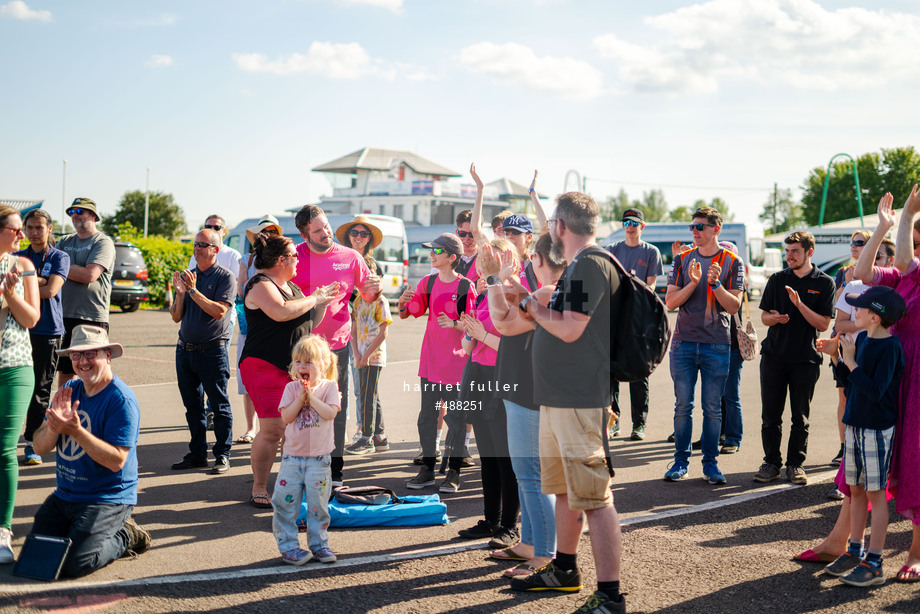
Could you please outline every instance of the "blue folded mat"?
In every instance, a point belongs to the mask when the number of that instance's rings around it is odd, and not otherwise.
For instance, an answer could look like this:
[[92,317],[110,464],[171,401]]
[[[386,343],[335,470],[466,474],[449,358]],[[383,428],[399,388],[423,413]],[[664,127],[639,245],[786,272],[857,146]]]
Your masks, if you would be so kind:
[[[418,526],[444,525],[449,523],[445,503],[441,502],[437,494],[423,496],[412,496],[400,497],[405,503],[380,505],[366,505],[342,504],[333,499],[328,504],[331,519],[330,527]],[[297,522],[298,527],[305,527],[307,508],[304,500]]]

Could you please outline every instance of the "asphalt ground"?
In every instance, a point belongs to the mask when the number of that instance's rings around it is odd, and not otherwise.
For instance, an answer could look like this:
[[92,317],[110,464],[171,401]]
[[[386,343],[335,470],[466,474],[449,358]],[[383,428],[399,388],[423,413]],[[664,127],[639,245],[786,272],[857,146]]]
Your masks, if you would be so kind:
[[[175,381],[174,358],[177,329],[165,311],[142,311],[131,314],[111,313],[112,339],[125,345],[125,355],[113,362],[114,371],[137,392],[142,409],[139,502],[133,515],[154,536],[151,551],[134,559],[122,559],[84,579],[48,584],[11,576],[11,566],[0,567],[0,607],[3,611],[88,612],[271,611],[301,609],[340,612],[573,612],[593,590],[595,582],[588,535],[583,537],[579,552],[585,588],[579,594],[511,592],[500,574],[509,565],[488,559],[485,543],[460,540],[456,533],[481,519],[481,484],[477,468],[463,472],[460,492],[443,495],[451,522],[444,526],[408,528],[331,529],[330,544],[340,557],[335,565],[282,566],[271,532],[271,513],[250,507],[249,445],[234,446],[229,473],[215,477],[202,470],[175,472],[169,466],[187,451],[187,426]],[[617,474],[612,487],[624,527],[622,586],[631,612],[818,612],[920,612],[920,584],[889,583],[873,589],[850,588],[821,573],[821,566],[790,561],[792,555],[816,544],[831,529],[840,504],[826,499],[834,471],[827,463],[838,450],[835,422],[836,394],[830,374],[823,369],[812,405],[808,471],[811,483],[803,488],[780,482],[760,486],[750,479],[761,463],[758,361],[746,363],[742,375],[742,403],[747,432],[740,452],[718,461],[729,483],[715,488],[702,479],[697,451],[691,461],[691,477],[676,484],[661,480],[674,451],[665,439],[672,430],[673,392],[666,359],[652,376],[648,439],[630,442],[628,410],[621,436],[611,443]],[[423,321],[396,322],[388,342],[389,363],[382,375],[382,399],[391,451],[359,457],[346,455],[345,478],[350,485],[377,484],[406,495],[404,482],[417,472],[411,461],[417,450],[416,420],[420,394],[414,391]],[[39,467],[22,467],[14,521],[14,552],[19,551],[34,514],[56,483],[50,454]],[[885,553],[887,575],[893,576],[904,560],[911,536],[911,524],[893,513]],[[231,394],[237,436],[243,432],[243,413],[239,395]],[[755,308],[752,312],[761,339],[765,333]],[[695,432],[699,434],[701,412],[695,410]],[[348,434],[354,432],[353,409]]]

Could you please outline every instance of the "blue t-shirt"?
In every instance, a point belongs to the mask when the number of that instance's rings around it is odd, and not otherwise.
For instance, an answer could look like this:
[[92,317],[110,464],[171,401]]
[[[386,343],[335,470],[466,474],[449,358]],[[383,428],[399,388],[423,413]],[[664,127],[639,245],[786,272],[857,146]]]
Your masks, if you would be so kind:
[[139,437],[139,406],[136,394],[121,380],[115,375],[113,381],[95,396],[89,397],[85,394],[83,382],[75,379],[64,385],[72,388],[72,402],[80,401],[78,410],[82,425],[96,437],[116,446],[131,448],[122,470],[115,472],[95,462],[76,441],[67,436],[59,436],[57,446],[57,488],[54,494],[63,501],[78,503],[109,503],[135,505],[137,500],[138,468],[136,450]]
[[[46,279],[54,275],[60,276],[66,281],[70,266],[70,258],[67,253],[49,246],[41,252],[34,252],[31,247],[15,252],[15,255],[26,257],[32,262],[38,275]],[[40,318],[36,326],[30,329],[30,333],[36,335],[59,336],[65,333],[62,317],[62,309],[61,290],[54,297],[40,300]]]
[[858,366],[851,372],[841,358],[836,365],[836,372],[839,380],[845,384],[846,402],[843,423],[852,427],[880,430],[885,430],[896,425],[898,413],[898,400],[901,380],[905,367],[905,357],[901,343],[897,337],[891,336],[882,339],[870,338],[866,331],[860,331],[855,342],[855,360]]

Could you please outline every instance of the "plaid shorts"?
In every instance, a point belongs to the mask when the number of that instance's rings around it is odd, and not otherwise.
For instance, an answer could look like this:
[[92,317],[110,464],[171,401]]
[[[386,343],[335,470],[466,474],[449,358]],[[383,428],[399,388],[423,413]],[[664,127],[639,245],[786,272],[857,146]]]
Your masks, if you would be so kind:
[[894,431],[894,427],[882,430],[854,427],[847,425],[845,435],[845,447],[844,464],[846,483],[851,486],[861,485],[868,491],[886,490],[892,454],[892,443]]

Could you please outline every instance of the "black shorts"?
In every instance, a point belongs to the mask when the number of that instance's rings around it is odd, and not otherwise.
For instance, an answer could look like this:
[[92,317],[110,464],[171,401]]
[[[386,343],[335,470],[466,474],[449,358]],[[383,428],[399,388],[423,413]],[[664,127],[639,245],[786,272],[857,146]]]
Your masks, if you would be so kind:
[[[85,324],[100,327],[104,329],[108,334],[109,328],[108,322],[96,322],[85,320],[63,317],[63,322],[65,333],[62,339],[61,348],[66,350],[71,344],[71,340],[73,331],[76,326]],[[75,371],[69,357],[61,355],[59,359],[58,367],[58,371],[70,375],[74,375]]]

